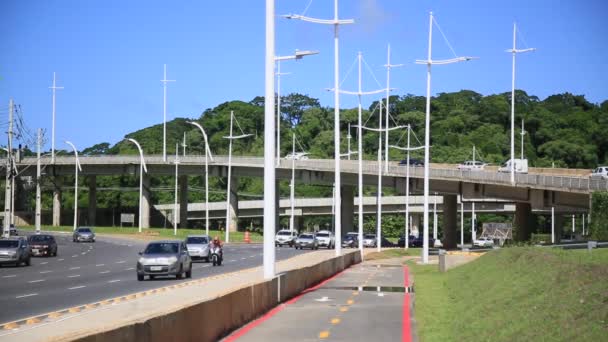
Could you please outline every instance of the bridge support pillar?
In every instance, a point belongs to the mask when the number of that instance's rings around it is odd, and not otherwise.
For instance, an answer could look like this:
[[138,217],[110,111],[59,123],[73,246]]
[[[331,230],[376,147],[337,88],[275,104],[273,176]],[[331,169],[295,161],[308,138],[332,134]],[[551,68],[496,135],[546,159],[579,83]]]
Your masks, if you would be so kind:
[[526,241],[530,239],[534,223],[534,219],[532,213],[531,205],[532,204],[528,203],[516,202],[515,222],[513,236],[514,241]]
[[53,199],[53,205],[52,226],[60,226],[61,220],[61,194],[62,178],[57,176],[54,178]]
[[88,183],[89,188],[88,199],[88,225],[95,226],[96,222],[96,211],[97,207],[96,206],[96,175],[88,176]]
[[188,220],[187,222],[188,214],[188,175],[180,175],[178,179],[179,187],[179,220],[178,220],[180,228],[188,228]]
[[444,195],[443,198],[443,241],[442,241],[444,248],[448,249],[452,249],[456,248],[457,244],[457,195]]
[[[229,205],[230,215],[230,222],[226,224],[230,232],[236,232],[238,229],[238,195],[237,191],[238,187],[238,178],[232,177],[230,181],[231,184],[230,189],[230,201]],[[278,220],[277,223],[278,225]]]
[[354,198],[355,186],[346,185],[341,187],[341,232],[343,237],[349,232],[355,231],[354,218],[355,214],[354,209]]
[[556,213],[555,216],[555,223],[554,227],[555,231],[554,230],[555,237],[555,241],[556,243],[560,243],[563,232],[563,228],[565,220],[564,216],[561,214]]
[[143,196],[141,203],[141,209],[142,219],[141,221],[142,229],[145,228],[145,229],[150,228],[150,220],[151,200],[150,181],[150,177],[146,172],[142,176],[143,190],[142,188]]

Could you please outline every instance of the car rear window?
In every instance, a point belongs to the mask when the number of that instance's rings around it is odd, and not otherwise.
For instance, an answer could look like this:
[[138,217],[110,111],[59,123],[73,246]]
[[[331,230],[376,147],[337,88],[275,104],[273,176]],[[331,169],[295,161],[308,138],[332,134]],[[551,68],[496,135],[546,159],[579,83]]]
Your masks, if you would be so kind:
[[88,233],[92,231],[88,228],[80,228],[79,227],[78,232]]
[[17,248],[18,246],[18,241],[14,240],[0,240],[0,248]]
[[310,234],[303,234],[299,236],[301,237],[299,238],[306,239],[311,239],[314,237]]
[[329,234],[327,233],[319,233],[318,232],[317,237],[329,237]]
[[147,247],[144,253],[147,254],[176,254],[178,251],[178,243],[152,243],[147,246]]
[[189,244],[206,244],[208,243],[208,239],[205,237],[188,237],[186,243]]
[[372,239],[376,237],[374,234],[366,234],[365,233],[364,238],[368,239]]
[[48,235],[32,235],[34,236],[30,236],[29,240],[32,242],[43,242],[52,241],[53,239],[53,237]]
[[291,235],[291,232],[289,231],[279,231],[277,235],[283,236],[287,236]]

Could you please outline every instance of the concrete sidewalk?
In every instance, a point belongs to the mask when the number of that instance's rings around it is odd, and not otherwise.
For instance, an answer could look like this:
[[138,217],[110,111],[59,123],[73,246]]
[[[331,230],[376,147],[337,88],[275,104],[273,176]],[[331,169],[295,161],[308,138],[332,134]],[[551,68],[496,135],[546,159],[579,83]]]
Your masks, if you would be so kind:
[[[150,319],[173,312],[190,307],[195,304],[214,299],[236,290],[244,288],[252,284],[264,281],[261,266],[241,271],[201,279],[135,294],[116,298],[92,305],[75,308],[69,312],[55,317],[49,317],[41,321],[12,330],[0,331],[0,341],[51,341],[79,339],[89,335],[93,332],[99,332],[134,323],[144,323]],[[335,251],[327,250],[303,254],[277,263],[277,273],[288,271],[318,264],[335,256]],[[204,318],[204,323],[213,324],[212,318]]]
[[279,306],[261,318],[247,325],[226,338],[223,342],[241,341],[245,342],[286,341],[408,341],[417,340],[412,324],[413,288],[409,270],[399,260],[385,259],[365,262],[351,267],[334,277],[310,289],[301,295]]

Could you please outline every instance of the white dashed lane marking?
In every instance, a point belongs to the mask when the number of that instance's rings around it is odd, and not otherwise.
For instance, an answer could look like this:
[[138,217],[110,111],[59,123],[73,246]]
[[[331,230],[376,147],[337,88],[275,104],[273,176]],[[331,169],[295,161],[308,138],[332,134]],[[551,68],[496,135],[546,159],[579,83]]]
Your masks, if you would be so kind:
[[105,266],[105,264],[97,264],[94,266],[98,267]]
[[122,264],[126,262],[124,261],[120,261],[116,262],[116,264]]
[[122,281],[119,279],[115,280],[111,280],[107,282],[109,283],[113,283]]
[[13,278],[17,276],[15,275],[8,275],[6,276],[1,277],[3,278]]
[[48,270],[46,271],[41,271],[38,273],[43,274],[54,272],[49,270]]
[[83,288],[87,286],[78,286],[74,287],[68,288],[68,290],[73,290]]
[[134,270],[136,269],[134,267],[130,267],[130,268],[125,269],[125,271],[129,271]]
[[99,274],[103,274],[110,273],[110,271],[109,270],[105,271],[99,272]]
[[75,255],[71,256],[74,258],[78,256],[77,254]]
[[40,280],[36,280],[28,281],[28,283],[36,283],[45,281],[45,279],[38,279]]
[[64,261],[66,259],[58,259],[58,261]]
[[48,262],[41,262],[40,265],[44,265],[49,263]]
[[80,277],[80,275],[72,275],[68,276],[68,278],[71,278]]
[[81,268],[79,267],[73,267],[69,268],[69,270],[76,270]]
[[32,293],[34,294],[29,294],[17,296],[15,297],[16,299],[28,297],[35,296],[38,294],[36,293]]

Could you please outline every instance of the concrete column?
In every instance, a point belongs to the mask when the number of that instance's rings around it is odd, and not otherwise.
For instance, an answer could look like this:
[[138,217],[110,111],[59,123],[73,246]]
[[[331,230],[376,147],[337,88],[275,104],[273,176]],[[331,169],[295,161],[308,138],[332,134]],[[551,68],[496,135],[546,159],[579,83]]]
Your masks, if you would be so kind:
[[53,201],[53,213],[52,226],[60,226],[61,222],[61,194],[62,178],[57,176],[54,178]]
[[534,218],[532,214],[531,203],[522,203],[518,202],[516,204],[515,223],[514,227],[513,236],[514,241],[526,241],[530,239],[534,223]]
[[560,213],[555,213],[555,227],[554,225],[555,231],[555,242],[560,244],[563,231],[563,228],[565,220],[564,216]]
[[354,200],[355,186],[346,185],[341,187],[341,221],[342,227],[341,231],[343,238],[347,232],[351,232],[356,231],[354,224],[355,210],[354,204]]
[[411,230],[410,235],[421,236],[422,236],[422,233],[420,228],[420,224],[421,216],[418,214],[410,214],[411,218]]
[[456,248],[457,244],[457,195],[443,195],[443,237],[442,241],[444,248],[449,249]]
[[179,187],[179,216],[180,214],[179,221],[179,228],[188,228],[188,220],[187,222],[188,212],[187,208],[188,204],[188,175],[180,175],[178,179]]
[[146,173],[143,174],[143,179],[142,183],[143,187],[143,197],[141,205],[142,207],[142,228],[150,228],[150,217],[151,201],[150,180],[150,176]]
[[299,232],[302,230],[303,226],[303,216],[294,216],[294,230],[298,232]]
[[88,200],[88,225],[95,226],[96,222],[96,208],[97,210],[96,203],[96,175],[88,176],[89,187]]
[[230,218],[231,222],[227,226],[230,232],[236,232],[238,228],[238,196],[237,192],[238,186],[238,178],[232,177],[231,181],[230,208],[231,212],[230,213]]

